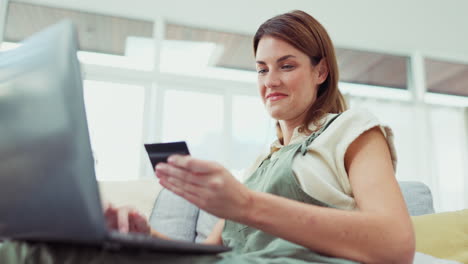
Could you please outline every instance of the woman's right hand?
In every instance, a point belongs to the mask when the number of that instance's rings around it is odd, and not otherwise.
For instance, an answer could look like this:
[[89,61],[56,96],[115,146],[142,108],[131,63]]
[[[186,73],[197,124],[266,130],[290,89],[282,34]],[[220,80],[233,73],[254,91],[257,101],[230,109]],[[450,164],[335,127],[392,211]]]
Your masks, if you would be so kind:
[[106,221],[107,226],[109,229],[118,230],[119,232],[126,233],[130,232],[146,234],[150,235],[152,230],[145,216],[140,213],[134,208],[129,206],[115,207],[109,203],[104,204],[104,214]]
[[162,239],[171,239],[165,235],[158,232],[151,228],[148,221],[146,217],[140,213],[134,208],[129,206],[115,207],[109,203],[105,203],[103,207],[104,207],[104,214],[106,222],[108,228],[114,230],[118,230],[119,232],[126,233],[130,232],[143,234],[150,235]]

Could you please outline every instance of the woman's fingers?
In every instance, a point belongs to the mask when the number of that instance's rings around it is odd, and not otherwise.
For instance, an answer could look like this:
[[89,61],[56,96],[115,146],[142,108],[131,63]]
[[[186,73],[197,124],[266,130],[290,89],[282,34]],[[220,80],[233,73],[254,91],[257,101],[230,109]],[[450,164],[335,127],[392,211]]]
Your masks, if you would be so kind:
[[202,180],[200,176],[194,175],[190,172],[182,168],[177,167],[169,164],[163,163],[159,163],[156,167],[156,174],[158,178],[162,177],[167,176],[167,177],[176,178],[184,182],[186,182],[195,185],[202,186],[204,185]]
[[169,177],[163,177],[161,180],[161,184],[165,184],[166,186],[165,187],[175,192],[182,193],[191,193],[195,195],[197,194],[202,195],[205,191],[206,193],[205,188],[185,182],[175,177],[167,176]]
[[[178,179],[169,177],[164,177],[160,179],[160,184],[165,188],[184,198],[190,202],[198,206],[200,206],[201,198],[207,196],[207,190],[203,187],[184,185],[178,182]],[[185,187],[180,187],[180,185],[184,186]]]
[[105,207],[104,211],[104,215],[106,222],[107,227],[110,229],[114,229],[118,228],[117,219],[117,210],[110,204],[109,204]]
[[107,227],[110,229],[117,230],[123,233],[133,232],[144,233],[149,234],[151,230],[148,221],[146,217],[141,214],[133,208],[128,206],[124,206],[116,208],[112,206],[108,206],[105,211],[104,214],[106,221]]
[[193,195],[199,197],[209,197],[210,194],[212,190],[208,188],[210,179],[203,181],[203,185],[193,184],[192,183],[181,180],[175,177],[168,177],[167,180],[169,183],[177,187],[182,191]]
[[118,230],[123,233],[128,233],[129,231],[129,212],[130,212],[129,208],[125,207],[121,207],[117,212],[117,216]]
[[184,155],[171,155],[168,159],[168,163],[170,164],[178,167],[183,168],[193,173],[209,173],[219,169],[219,165],[218,164],[214,162],[196,159],[188,155],[182,156]]
[[130,223],[130,231],[132,232],[145,233],[150,233],[150,227],[148,222],[146,218],[137,212],[136,211],[132,211],[129,215]]
[[242,215],[242,210],[249,199],[250,195],[249,189],[236,180],[229,171],[216,162],[200,160],[195,159],[189,156],[173,155],[168,158],[168,164],[160,163],[155,169],[156,173],[160,180],[160,184],[164,187],[199,207],[219,217],[233,219],[239,219]]

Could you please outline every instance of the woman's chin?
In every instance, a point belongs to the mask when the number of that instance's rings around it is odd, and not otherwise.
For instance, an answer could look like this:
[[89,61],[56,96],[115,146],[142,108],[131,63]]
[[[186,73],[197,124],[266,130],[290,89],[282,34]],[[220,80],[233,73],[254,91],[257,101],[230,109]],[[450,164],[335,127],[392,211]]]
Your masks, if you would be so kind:
[[276,120],[283,120],[284,118],[283,112],[282,114],[280,111],[271,111],[270,108],[268,112],[270,116],[270,117]]
[[290,112],[284,111],[288,109],[284,106],[276,105],[268,105],[267,103],[266,108],[266,109],[271,118],[275,119],[276,120],[288,120],[290,117],[291,119],[291,112],[289,111]]

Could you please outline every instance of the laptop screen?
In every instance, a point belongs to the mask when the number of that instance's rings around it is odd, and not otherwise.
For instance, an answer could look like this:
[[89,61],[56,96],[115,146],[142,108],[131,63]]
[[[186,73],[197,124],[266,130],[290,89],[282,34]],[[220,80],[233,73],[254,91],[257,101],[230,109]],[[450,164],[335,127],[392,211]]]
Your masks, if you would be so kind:
[[76,31],[71,22],[64,21],[36,34],[25,41],[16,49],[0,53],[0,237],[7,237],[37,240],[75,240],[84,242],[99,239],[105,236],[105,225],[96,181],[84,106],[81,74],[76,54],[77,50],[77,40]]

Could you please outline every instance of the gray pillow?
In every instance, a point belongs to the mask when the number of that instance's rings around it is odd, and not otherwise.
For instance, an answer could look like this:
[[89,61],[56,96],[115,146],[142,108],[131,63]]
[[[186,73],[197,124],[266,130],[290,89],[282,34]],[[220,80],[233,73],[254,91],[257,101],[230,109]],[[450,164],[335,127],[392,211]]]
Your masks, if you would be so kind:
[[161,233],[175,240],[194,241],[196,234],[196,228],[199,209],[195,206],[183,198],[164,188],[160,192],[155,202],[149,221],[152,228]]
[[413,216],[428,214],[434,213],[433,201],[431,192],[428,186],[421,182],[411,181],[400,181],[399,184],[407,206],[410,215]]
[[[202,210],[180,197],[166,189],[162,189],[158,197],[155,202],[150,218],[150,224],[156,230],[174,239],[180,240],[200,242],[204,241],[211,232],[218,219],[218,218]],[[413,216],[434,213],[432,197],[430,189],[423,183],[419,182],[403,181],[399,182],[409,213]]]

